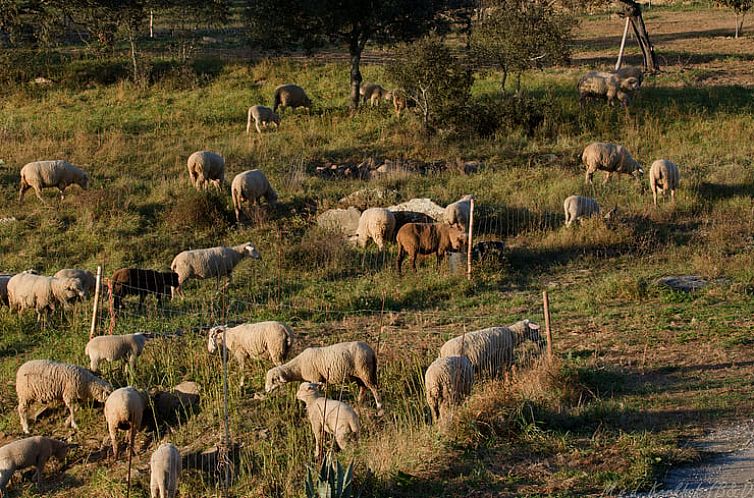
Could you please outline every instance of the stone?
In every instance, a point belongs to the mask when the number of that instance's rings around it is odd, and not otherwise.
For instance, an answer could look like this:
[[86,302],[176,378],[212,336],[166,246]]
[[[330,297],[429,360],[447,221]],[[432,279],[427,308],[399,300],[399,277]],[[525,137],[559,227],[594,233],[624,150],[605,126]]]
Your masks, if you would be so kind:
[[353,207],[346,209],[331,209],[322,213],[317,216],[317,225],[324,229],[339,232],[348,237],[356,235],[359,221],[361,215],[361,211]]

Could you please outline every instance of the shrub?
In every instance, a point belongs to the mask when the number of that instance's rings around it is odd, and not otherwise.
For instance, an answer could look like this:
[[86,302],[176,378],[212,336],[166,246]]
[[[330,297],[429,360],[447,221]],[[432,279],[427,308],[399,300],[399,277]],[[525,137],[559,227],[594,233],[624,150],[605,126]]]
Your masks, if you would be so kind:
[[63,72],[63,82],[74,87],[92,85],[90,84],[105,85],[109,85],[127,79],[131,76],[131,72],[129,64],[126,60],[116,59],[85,59],[72,62],[64,67]]
[[545,116],[544,108],[541,102],[523,93],[517,94],[503,94],[499,96],[482,98],[469,106],[470,117],[465,121],[472,127],[474,132],[482,136],[489,136],[501,129],[511,130],[520,129],[531,137],[544,120]]
[[211,189],[207,191],[188,191],[186,195],[178,199],[165,215],[165,222],[176,228],[194,229],[198,227],[224,231],[234,220],[233,214],[228,207],[226,198],[221,194]]

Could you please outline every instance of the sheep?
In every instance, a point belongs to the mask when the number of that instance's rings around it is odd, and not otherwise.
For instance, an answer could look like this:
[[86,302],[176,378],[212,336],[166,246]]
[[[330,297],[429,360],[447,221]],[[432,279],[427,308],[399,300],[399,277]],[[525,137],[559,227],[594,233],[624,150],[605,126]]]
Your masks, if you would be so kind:
[[465,334],[448,340],[441,348],[439,357],[458,356],[466,356],[474,367],[475,377],[494,377],[505,370],[512,366],[514,349],[525,340],[530,340],[541,346],[541,338],[539,334],[539,326],[527,319],[505,327],[492,327]]
[[672,203],[675,203],[675,191],[678,189],[680,181],[680,174],[679,169],[676,164],[668,160],[655,160],[650,167],[649,181],[653,196],[654,205],[657,206],[657,192],[660,191],[663,198],[667,191],[670,191]]
[[260,105],[256,105],[248,108],[247,124],[246,133],[249,134],[250,132],[252,120],[254,121],[257,132],[261,134],[260,123],[266,128],[270,123],[274,124],[276,128],[280,125],[280,118],[271,108]]
[[426,401],[430,408],[434,421],[446,419],[451,409],[461,404],[465,398],[471,393],[474,377],[473,367],[469,359],[463,356],[449,356],[438,358],[429,366],[425,374]]
[[80,281],[84,290],[86,296],[92,295],[95,290],[96,284],[96,276],[92,273],[86,270],[80,269],[61,269],[53,275],[56,278],[73,278]]
[[197,190],[201,190],[206,189],[209,183],[219,190],[224,182],[225,161],[223,157],[215,152],[205,151],[197,151],[190,155],[187,162],[187,166],[192,186]]
[[377,389],[377,358],[373,349],[366,343],[359,341],[334,344],[326,347],[313,347],[307,348],[294,358],[283,365],[274,367],[266,373],[265,391],[269,393],[285,383],[295,381],[341,383],[351,380],[355,381],[360,387],[359,402],[363,400],[367,388],[372,392],[378,411],[383,407]]
[[390,92],[393,104],[394,111],[399,118],[401,113],[401,112],[409,106],[410,102],[406,90],[402,88],[396,88]]
[[36,467],[35,479],[37,488],[39,488],[45,464],[51,457],[55,457],[58,461],[63,462],[69,449],[68,444],[60,440],[39,436],[34,436],[14,441],[0,448],[0,496],[3,496],[7,485],[16,470],[21,470],[32,466]]
[[360,432],[360,424],[359,417],[349,404],[339,401],[325,398],[319,388],[318,384],[305,382],[300,385],[295,397],[305,403],[307,413],[315,439],[315,459],[319,456],[321,450],[323,432],[334,435],[337,446],[342,450],[348,446],[349,436],[357,440]]
[[633,158],[626,148],[620,145],[609,143],[594,142],[586,146],[582,154],[582,161],[586,167],[586,176],[585,183],[592,184],[594,174],[597,170],[601,170],[605,171],[604,184],[608,181],[612,172],[632,175],[638,182],[644,171],[640,163]]
[[275,88],[274,93],[274,97],[273,112],[277,112],[278,106],[290,107],[294,109],[298,107],[303,107],[309,110],[313,104],[302,87],[292,84],[283,84]]
[[388,91],[378,84],[374,83],[366,82],[360,86],[360,95],[362,98],[365,105],[368,100],[372,107],[378,106],[381,99],[388,101],[392,100],[392,92]]
[[20,180],[19,203],[21,203],[25,194],[28,189],[33,188],[37,197],[45,204],[47,204],[42,196],[42,189],[57,187],[60,191],[61,200],[64,199],[64,191],[70,185],[76,184],[85,190],[89,187],[89,177],[86,172],[64,160],[50,160],[48,161],[41,161],[31,162],[23,166],[20,172]]
[[230,247],[221,246],[210,248],[184,251],[175,256],[171,264],[171,270],[178,274],[178,286],[173,288],[173,294],[182,292],[183,285],[191,277],[202,279],[216,277],[219,285],[220,278],[226,276],[228,281],[226,287],[231,281],[231,273],[237,264],[246,256],[256,259],[261,259],[261,255],[250,241],[236,246]]
[[8,306],[9,304],[7,286],[8,288],[8,283],[13,276],[12,274],[0,275],[0,305]]
[[[35,401],[45,404],[61,399],[69,410],[70,415],[66,422],[74,429],[79,429],[74,419],[75,401],[93,400],[104,402],[112,391],[112,386],[85,368],[75,365],[57,362],[50,360],[33,360],[25,362],[16,372],[16,390],[18,398],[18,410],[23,431],[28,434],[29,430],[27,411],[30,405]],[[41,410],[35,415],[34,420],[41,414]]]
[[444,222],[450,225],[458,225],[466,232],[468,231],[471,203],[473,197],[470,195],[465,195],[459,200],[448,205],[445,209],[443,217]]
[[176,446],[170,443],[163,443],[153,453],[150,460],[151,475],[150,480],[150,498],[175,498],[177,491],[179,478],[182,468],[182,464],[180,452]]
[[156,296],[158,306],[161,306],[163,296],[170,294],[170,289],[179,285],[179,275],[173,271],[167,272],[161,272],[149,269],[131,268],[120,268],[113,273],[111,279],[110,297],[116,311],[123,307],[123,298],[128,295],[139,295],[139,307],[143,306],[144,298],[151,294]]
[[118,459],[119,451],[117,440],[117,429],[129,430],[129,440],[130,448],[133,448],[135,434],[141,427],[146,403],[145,396],[133,387],[127,386],[116,390],[111,393],[105,402],[104,413],[112,446],[114,459]]
[[66,308],[76,301],[84,298],[85,293],[80,281],[76,279],[48,277],[25,272],[12,276],[7,285],[9,307],[14,311],[20,313],[28,309],[36,310],[38,320],[42,319],[42,314],[54,311],[58,305]]
[[623,78],[613,73],[596,71],[590,71],[583,76],[579,81],[577,86],[579,93],[579,101],[582,106],[587,98],[606,98],[609,105],[613,105],[616,99],[627,109],[629,103],[632,95],[639,89],[641,82],[634,76],[628,76]]
[[154,408],[154,423],[166,423],[171,425],[181,419],[186,419],[188,415],[199,410],[201,386],[198,383],[190,381],[185,381],[173,387],[171,391],[157,391],[152,396],[152,405]]
[[489,240],[491,241],[481,241],[475,244],[472,248],[472,259],[475,261],[482,261],[494,259],[501,261],[504,257],[505,245],[503,241]]
[[576,220],[581,218],[594,216],[600,214],[600,207],[598,203],[595,199],[576,195],[572,195],[565,199],[563,206],[565,215],[565,225],[569,226]]
[[[260,359],[268,355],[276,366],[281,366],[286,359],[293,342],[293,332],[289,326],[277,321],[267,321],[256,323],[247,323],[231,328],[224,326],[213,327],[209,332],[208,347],[208,352],[212,354],[223,345],[223,336],[227,348],[234,356],[243,373],[246,358]],[[241,386],[244,386],[244,378],[242,373]]]
[[642,68],[634,66],[627,66],[610,72],[615,75],[620,79],[624,80],[628,78],[635,78],[637,82],[637,90],[643,82],[644,74]]
[[137,357],[140,356],[144,348],[147,338],[143,333],[133,333],[135,334],[99,336],[90,339],[85,348],[85,353],[90,359],[90,368],[94,373],[99,373],[99,363],[104,360],[111,362],[122,360],[124,361],[124,372],[127,373],[129,365],[134,371]]
[[393,239],[396,222],[395,216],[390,210],[382,208],[371,208],[366,210],[361,214],[357,230],[357,242],[360,248],[365,248],[371,238],[381,251],[383,250],[385,243]]
[[397,268],[398,274],[401,274],[402,261],[408,254],[412,268],[416,273],[416,258],[419,254],[423,255],[436,254],[436,267],[439,268],[442,259],[446,252],[453,250],[458,251],[466,244],[467,238],[466,234],[459,227],[438,223],[406,223],[398,232],[396,239],[398,245]]
[[242,207],[244,202],[250,202],[255,206],[263,197],[269,205],[273,205],[277,203],[278,198],[277,194],[262,171],[258,169],[253,169],[242,172],[235,176],[231,185],[231,192],[234,209],[237,222],[240,223],[240,216],[242,212]]

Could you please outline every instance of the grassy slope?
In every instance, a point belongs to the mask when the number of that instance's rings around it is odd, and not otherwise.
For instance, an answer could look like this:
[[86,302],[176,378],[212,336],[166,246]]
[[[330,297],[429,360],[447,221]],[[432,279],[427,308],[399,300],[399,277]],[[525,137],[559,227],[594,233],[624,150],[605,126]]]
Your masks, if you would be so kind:
[[[686,457],[674,449],[678,434],[693,433],[712,421],[748,412],[752,358],[746,350],[752,315],[751,186],[752,90],[733,86],[699,87],[673,68],[649,83],[632,118],[597,108],[580,114],[572,89],[579,70],[558,69],[524,79],[529,91],[548,95],[554,112],[532,140],[515,133],[461,141],[441,137],[424,142],[412,117],[397,119],[385,111],[364,110],[352,118],[345,112],[344,65],[310,66],[268,60],[253,66],[231,65],[209,82],[164,83],[144,90],[126,83],[84,90],[18,88],[2,99],[0,157],[0,216],[16,216],[20,222],[3,226],[1,270],[37,269],[48,273],[63,267],[104,265],[110,271],[122,265],[167,267],[174,254],[186,248],[253,240],[265,259],[239,266],[232,289],[215,303],[213,282],[192,283],[187,300],[172,306],[162,315],[131,313],[117,325],[120,331],[143,330],[171,331],[221,318],[279,319],[291,322],[302,338],[296,348],[360,337],[380,347],[382,385],[389,413],[381,420],[366,409],[364,442],[354,452],[358,477],[374,470],[374,496],[461,496],[470,492],[580,495],[650,484],[666,460]],[[360,160],[371,155],[429,160],[482,159],[486,167],[470,178],[451,172],[383,181],[379,185],[398,190],[398,199],[427,195],[442,204],[474,191],[483,210],[482,229],[506,236],[512,251],[505,269],[482,268],[474,282],[426,268],[400,280],[371,248],[366,256],[309,229],[312,212],[365,185],[359,181],[326,181],[310,176],[310,164],[323,159]],[[419,376],[444,339],[461,331],[526,316],[540,320],[539,295],[543,287],[551,290],[559,368],[537,370],[536,381],[482,385],[457,425],[440,438],[426,423]],[[232,434],[246,444],[235,492],[238,496],[299,496],[313,442],[291,389],[261,402],[251,397],[262,384],[266,365],[253,365],[250,386],[244,393],[231,388]],[[559,225],[562,199],[573,193],[587,193],[576,157],[590,140],[615,140],[627,145],[644,164],[663,156],[682,164],[683,184],[676,210],[651,208],[651,198],[624,178],[596,190],[602,205],[620,207],[622,215],[613,226],[595,221],[570,232]],[[150,346],[134,378],[111,372],[115,383],[168,387],[184,379],[197,380],[207,388],[203,412],[170,437],[179,445],[210,446],[220,438],[222,395],[218,359],[207,356],[203,338],[190,335]],[[252,228],[231,226],[224,211],[205,217],[194,215],[202,200],[188,190],[184,158],[202,147],[224,152],[229,177],[247,168],[261,167],[280,191],[282,207]],[[88,309],[82,308],[40,332],[31,316],[17,317],[0,309],[0,376],[10,382],[18,365],[29,358],[49,357],[82,363]],[[82,408],[74,464],[50,496],[114,496],[121,494],[126,465],[102,466],[98,450],[105,431],[100,411]],[[65,157],[94,173],[93,190],[72,193],[59,208],[43,206],[30,195],[22,208],[15,203],[18,166],[45,157]],[[279,132],[249,138],[243,133],[246,105],[270,101],[273,87],[291,79],[310,90],[319,107],[312,115],[287,115]],[[672,273],[696,273],[730,280],[691,297],[657,289],[653,279]],[[19,433],[13,387],[2,382],[0,428],[10,437]],[[183,484],[183,494],[214,496],[213,486],[194,472]],[[43,433],[66,437],[58,410],[35,426]],[[485,74],[474,84],[475,95],[496,92],[496,74]],[[143,435],[135,467],[145,472],[151,446]],[[385,81],[381,67],[366,67],[366,79]],[[587,47],[601,19],[584,23]],[[25,483],[19,496],[34,496],[33,488]]]

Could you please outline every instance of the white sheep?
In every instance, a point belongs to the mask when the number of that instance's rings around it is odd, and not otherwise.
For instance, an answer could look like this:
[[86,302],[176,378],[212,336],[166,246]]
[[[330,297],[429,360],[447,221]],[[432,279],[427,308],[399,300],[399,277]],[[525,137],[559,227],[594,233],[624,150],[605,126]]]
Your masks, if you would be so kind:
[[565,215],[565,225],[569,226],[576,220],[580,218],[591,217],[600,213],[600,207],[598,203],[595,199],[576,195],[572,195],[565,199],[563,206]]
[[141,355],[147,340],[146,336],[142,333],[136,333],[124,335],[108,335],[95,337],[90,339],[85,348],[85,353],[90,359],[90,368],[94,373],[99,372],[99,362],[105,360],[111,362],[122,360],[124,361],[124,372],[127,373],[129,365],[134,371],[137,357]]
[[274,124],[276,128],[280,125],[280,118],[271,108],[260,105],[255,105],[248,109],[246,134],[250,133],[252,120],[254,121],[257,132],[261,134],[260,123],[265,128],[270,124]]
[[[277,321],[266,321],[257,323],[247,323],[231,328],[224,326],[213,327],[209,332],[208,350],[211,354],[222,347],[224,336],[227,349],[233,354],[243,374],[246,359],[261,359],[268,356],[277,367],[283,364],[292,345],[293,339],[293,332],[289,326]],[[244,378],[242,373],[241,386],[244,386]]]
[[672,202],[675,203],[675,191],[678,189],[680,181],[680,174],[678,166],[674,163],[668,160],[655,160],[650,167],[649,181],[653,196],[654,205],[657,206],[657,193],[658,189],[663,197],[667,191],[670,191]]
[[464,356],[448,356],[438,358],[429,366],[425,374],[426,401],[430,408],[434,420],[445,420],[452,409],[460,404],[471,392],[474,380],[474,373],[472,363]]
[[96,276],[92,273],[86,270],[80,269],[61,269],[53,275],[56,278],[73,278],[80,281],[86,295],[89,296],[94,293],[96,285]]
[[348,445],[349,438],[359,439],[360,425],[359,417],[350,405],[337,400],[325,398],[319,388],[318,384],[305,382],[301,384],[295,397],[305,403],[307,413],[315,439],[315,458],[320,454],[323,432],[334,435],[337,446],[341,449],[345,449]]
[[207,188],[209,183],[219,190],[224,182],[225,161],[223,157],[215,152],[205,151],[197,151],[190,155],[187,162],[187,166],[192,186],[199,191]]
[[384,244],[394,238],[394,233],[396,224],[396,220],[394,214],[390,210],[382,208],[371,208],[366,210],[361,214],[357,230],[357,244],[364,249],[371,238],[380,250],[384,250]]
[[294,109],[298,107],[303,107],[307,109],[311,109],[312,103],[303,88],[294,84],[283,84],[275,88],[273,100],[274,101],[273,112],[277,112],[278,106],[290,107]]
[[65,459],[68,449],[68,444],[63,441],[41,436],[34,436],[14,441],[0,448],[0,496],[3,496],[7,485],[16,470],[21,470],[32,466],[36,467],[35,480],[38,489],[40,484],[44,467],[50,457],[54,457],[61,462]]
[[42,313],[52,312],[59,306],[66,308],[76,301],[84,298],[85,293],[80,281],[76,279],[50,277],[25,272],[14,275],[8,282],[7,287],[9,305],[12,310],[20,313],[28,309],[36,310],[38,320],[42,318]]
[[472,195],[465,195],[459,200],[448,205],[445,209],[443,216],[443,221],[448,224],[453,225],[459,225],[466,233],[468,230]]
[[[25,363],[17,370],[16,379],[16,390],[18,398],[18,410],[23,431],[28,434],[29,430],[27,410],[32,403],[36,401],[45,405],[53,401],[63,401],[69,410],[70,415],[66,422],[74,429],[79,429],[74,418],[75,403],[78,399],[82,401],[93,400],[104,402],[112,391],[112,386],[85,368],[75,365],[57,362],[50,360],[32,360]],[[34,420],[41,414],[41,410],[35,415]]]
[[512,366],[514,358],[514,349],[525,340],[530,340],[541,345],[538,325],[527,320],[523,320],[506,327],[492,327],[465,334],[449,340],[441,347],[439,357],[458,356],[464,356],[468,358],[474,368],[476,377],[494,377]]
[[0,305],[9,306],[8,295],[8,291],[7,289],[8,283],[13,276],[12,274],[5,274],[0,276]]
[[231,193],[236,219],[240,224],[240,216],[242,212],[243,203],[249,202],[253,205],[257,204],[261,198],[264,198],[269,205],[273,205],[277,202],[278,198],[277,194],[262,171],[258,169],[253,169],[242,172],[235,176],[231,185]]
[[631,155],[625,147],[611,143],[594,142],[586,146],[582,154],[582,161],[586,167],[586,176],[585,183],[592,184],[593,176],[597,170],[605,171],[604,184],[608,181],[612,172],[632,175],[638,181],[640,176],[644,174],[642,166]]
[[250,241],[236,246],[230,247],[221,246],[210,248],[184,251],[175,256],[171,264],[171,270],[178,274],[178,287],[172,290],[174,294],[182,292],[183,284],[190,278],[204,279],[214,277],[216,278],[219,286],[220,278],[226,276],[228,281],[226,287],[231,281],[231,273],[237,264],[245,257],[250,257],[254,259],[260,259],[261,257],[255,246]]
[[363,400],[367,388],[371,391],[374,397],[378,411],[382,406],[377,388],[377,358],[373,349],[366,343],[359,341],[354,341],[323,347],[313,347],[307,348],[294,358],[283,365],[277,366],[269,370],[266,374],[265,391],[269,393],[285,383],[294,381],[321,382],[340,384],[353,380],[360,386],[359,403]]
[[626,108],[630,102],[631,97],[639,88],[641,84],[640,80],[633,76],[622,77],[616,74],[608,72],[590,71],[583,76],[579,81],[577,86],[580,96],[579,100],[582,107],[584,102],[587,98],[603,98],[607,99],[608,104],[613,105],[616,99]]
[[105,402],[104,409],[104,413],[113,450],[113,455],[116,460],[119,454],[117,438],[117,429],[129,430],[129,442],[130,448],[133,448],[135,433],[142,427],[142,420],[146,404],[145,396],[133,387],[127,386],[116,390],[111,393]]
[[60,190],[61,200],[64,198],[64,191],[69,185],[76,184],[85,190],[88,188],[89,181],[89,177],[86,172],[64,160],[52,160],[48,161],[38,161],[29,163],[23,166],[20,172],[20,179],[19,202],[22,202],[25,193],[28,189],[33,188],[37,197],[46,204],[42,195],[42,189],[55,187]]
[[182,468],[182,464],[180,452],[176,446],[170,443],[163,443],[153,453],[150,460],[151,475],[150,482],[150,498],[175,498],[178,487],[179,478]]
[[380,99],[388,101],[392,100],[392,92],[390,92],[378,84],[369,82],[365,82],[360,87],[360,95],[362,98],[365,105],[368,101],[372,107],[378,106],[380,102]]

